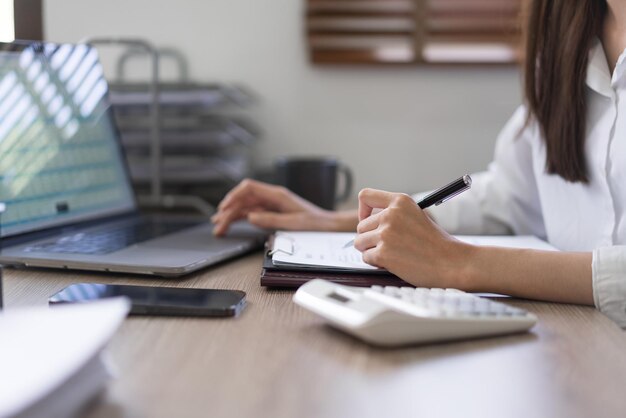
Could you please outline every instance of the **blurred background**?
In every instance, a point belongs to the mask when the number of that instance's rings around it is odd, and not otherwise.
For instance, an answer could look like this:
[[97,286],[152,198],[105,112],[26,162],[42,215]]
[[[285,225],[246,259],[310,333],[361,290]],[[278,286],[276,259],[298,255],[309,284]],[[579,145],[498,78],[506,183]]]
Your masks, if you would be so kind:
[[[434,188],[463,174],[483,170],[491,159],[496,135],[520,102],[520,73],[517,67],[519,36],[519,1],[509,0],[270,0],[0,0],[0,36],[5,42],[15,37],[60,42],[75,42],[94,37],[142,38],[161,50],[176,50],[186,61],[189,80],[205,85],[236,86],[245,99],[209,113],[239,120],[251,135],[244,146],[249,165],[243,175],[263,175],[279,156],[334,156],[349,166],[356,177],[353,195],[364,186],[411,193]],[[149,81],[149,60],[133,59],[126,63],[124,80]],[[107,78],[114,82],[120,52],[114,48],[98,48]],[[181,70],[173,58],[161,61],[162,81],[179,82]]]

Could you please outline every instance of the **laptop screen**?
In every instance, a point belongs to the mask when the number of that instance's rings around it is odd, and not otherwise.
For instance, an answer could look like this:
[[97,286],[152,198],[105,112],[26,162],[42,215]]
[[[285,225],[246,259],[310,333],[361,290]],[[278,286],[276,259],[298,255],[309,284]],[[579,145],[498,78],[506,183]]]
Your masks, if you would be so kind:
[[86,45],[62,45],[41,43],[23,44],[0,44],[0,202],[6,203],[6,210],[1,219],[1,235],[6,236],[125,212],[135,209],[135,202],[123,159],[107,96],[108,89],[96,50]]

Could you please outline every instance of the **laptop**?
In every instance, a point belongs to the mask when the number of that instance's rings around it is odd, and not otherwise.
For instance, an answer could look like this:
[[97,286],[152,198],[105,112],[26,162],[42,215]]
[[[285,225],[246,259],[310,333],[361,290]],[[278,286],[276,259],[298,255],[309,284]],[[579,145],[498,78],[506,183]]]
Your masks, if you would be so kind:
[[225,238],[215,238],[212,234],[212,226],[206,218],[197,219],[188,216],[144,215],[139,213],[108,97],[108,87],[96,50],[88,45],[16,42],[0,44],[0,199],[7,207],[0,220],[0,264],[11,265],[134,273],[164,276],[179,276],[262,247],[267,233],[244,223],[236,224]]

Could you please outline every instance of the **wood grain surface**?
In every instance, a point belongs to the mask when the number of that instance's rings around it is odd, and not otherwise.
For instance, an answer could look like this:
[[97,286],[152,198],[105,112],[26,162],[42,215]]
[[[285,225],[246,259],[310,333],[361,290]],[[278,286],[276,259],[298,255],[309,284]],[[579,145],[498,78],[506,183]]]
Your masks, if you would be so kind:
[[89,417],[411,417],[626,417],[626,334],[603,315],[590,307],[511,300],[512,304],[533,311],[540,321],[528,334],[395,349],[382,349],[369,346],[325,325],[322,320],[292,303],[293,291],[265,289],[259,286],[262,255],[257,253],[178,279],[165,279],[46,270],[5,270],[5,301],[8,310],[20,306],[46,305],[48,297],[65,286],[78,282],[141,284],[183,287],[239,289],[247,293],[248,306],[240,317],[227,319],[147,317],[129,317],[109,345],[109,354],[118,371],[118,378],[110,383],[107,390],[84,414]]

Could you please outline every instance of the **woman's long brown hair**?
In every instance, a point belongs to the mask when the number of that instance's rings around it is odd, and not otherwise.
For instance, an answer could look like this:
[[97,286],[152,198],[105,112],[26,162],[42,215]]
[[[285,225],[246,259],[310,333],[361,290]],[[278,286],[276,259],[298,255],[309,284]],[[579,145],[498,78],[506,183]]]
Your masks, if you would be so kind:
[[605,0],[531,0],[528,11],[528,23],[526,27],[526,47],[524,69],[525,97],[529,110],[529,119],[538,121],[546,146],[546,169],[548,173],[558,175],[568,181],[587,183],[589,179],[585,155],[585,145],[587,106],[585,94],[585,83],[589,52],[593,44],[594,37],[600,35],[603,22],[607,7]]

